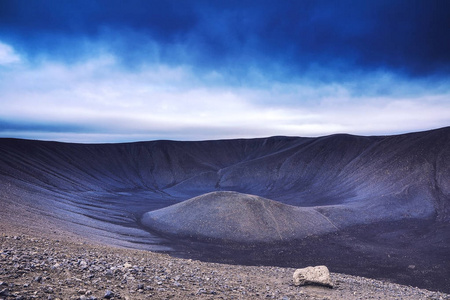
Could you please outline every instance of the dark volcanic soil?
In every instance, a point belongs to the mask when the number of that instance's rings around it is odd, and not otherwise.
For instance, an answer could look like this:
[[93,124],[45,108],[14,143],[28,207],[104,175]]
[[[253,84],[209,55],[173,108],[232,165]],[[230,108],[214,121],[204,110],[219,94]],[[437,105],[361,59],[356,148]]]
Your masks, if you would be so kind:
[[[436,130],[395,136],[369,137],[338,135],[316,138],[275,137],[262,139],[191,142],[160,141],[123,144],[86,145],[10,139],[0,139],[0,223],[52,237],[57,232],[107,245],[163,252],[180,257],[237,264],[270,265],[289,267],[304,267],[311,264],[327,264],[333,271],[376,278],[450,293],[449,247],[450,243],[450,127]],[[206,202],[193,206],[202,194],[232,191],[248,196],[237,196],[236,206],[231,200],[226,203],[230,218],[214,213],[219,207]],[[143,222],[142,215],[163,215],[159,209],[164,209],[173,228],[168,232]],[[214,222],[215,230],[200,230],[197,222],[186,222],[194,213],[200,216],[215,216],[207,222]],[[218,229],[228,225],[243,225],[232,218],[236,212],[241,213],[239,220],[254,220],[240,229],[240,237]],[[274,241],[272,235],[261,234],[278,226],[279,239]],[[184,206],[181,214],[168,206],[182,202]],[[257,200],[243,210],[246,197]],[[255,213],[265,207],[267,215]],[[180,229],[190,234],[177,234]]]
[[[315,286],[297,287],[292,284],[293,268],[250,266],[238,266],[172,258],[166,255],[151,252],[96,245],[64,237],[60,240],[31,237],[27,235],[10,235],[3,233],[0,237],[0,299],[150,299],[320,299],[449,299],[450,295],[360,277],[331,273],[331,279],[334,285],[333,289]],[[10,228],[0,227],[2,231],[11,234]]]
[[216,244],[187,240],[175,240],[173,247],[179,250],[178,256],[231,264],[252,265],[261,265],[287,267],[303,267],[309,265],[326,265],[332,270],[338,270],[342,273],[380,279],[397,283],[421,287],[425,286],[432,290],[449,291],[450,281],[449,273],[450,267],[450,241],[448,235],[450,227],[447,223],[436,230],[434,225],[428,229],[426,224],[418,224],[414,221],[399,221],[386,224],[377,224],[358,226],[336,233],[309,237],[298,241],[272,244],[233,244],[216,242]]

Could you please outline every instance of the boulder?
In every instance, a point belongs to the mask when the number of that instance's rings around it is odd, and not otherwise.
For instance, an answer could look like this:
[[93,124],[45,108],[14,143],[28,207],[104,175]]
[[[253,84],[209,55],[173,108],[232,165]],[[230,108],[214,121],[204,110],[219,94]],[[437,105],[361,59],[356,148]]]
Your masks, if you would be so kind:
[[293,277],[294,285],[298,286],[309,285],[316,285],[325,286],[331,288],[333,287],[330,277],[330,272],[326,266],[319,266],[311,267],[301,268],[303,269],[298,269],[294,272]]

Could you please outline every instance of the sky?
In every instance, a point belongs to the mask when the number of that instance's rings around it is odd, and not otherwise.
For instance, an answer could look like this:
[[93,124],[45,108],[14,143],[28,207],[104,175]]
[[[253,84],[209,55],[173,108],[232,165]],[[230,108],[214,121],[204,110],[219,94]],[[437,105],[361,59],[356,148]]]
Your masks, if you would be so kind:
[[123,142],[166,139],[175,140],[201,140],[279,136],[319,136],[341,133],[361,135],[386,135],[426,130],[450,126],[450,1],[444,0],[343,0],[253,1],[239,0],[209,1],[63,0],[0,0],[0,137],[6,137],[88,143]]

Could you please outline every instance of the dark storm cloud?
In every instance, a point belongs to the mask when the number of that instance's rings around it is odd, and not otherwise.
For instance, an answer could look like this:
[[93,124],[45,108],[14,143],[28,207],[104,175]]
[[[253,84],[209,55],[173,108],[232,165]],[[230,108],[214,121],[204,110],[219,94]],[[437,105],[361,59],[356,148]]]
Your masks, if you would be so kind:
[[48,34],[83,35],[93,36],[97,35],[102,27],[127,28],[154,33],[157,38],[163,40],[170,40],[172,36],[189,29],[195,21],[194,16],[189,10],[189,6],[183,6],[181,1],[131,1],[126,3],[122,1],[69,1],[65,0],[57,1],[1,1],[1,23],[3,27],[10,31],[30,36],[48,33]]
[[420,1],[187,1],[21,1],[0,1],[0,38],[14,45],[17,50],[28,54],[31,58],[46,55],[65,60],[75,60],[89,54],[91,42],[101,42],[112,52],[130,65],[137,65],[148,62],[161,61],[165,63],[191,65],[200,70],[210,71],[216,69],[233,74],[254,68],[264,71],[268,70],[280,78],[288,76],[300,76],[304,71],[317,67],[338,72],[322,72],[322,78],[341,76],[354,68],[361,70],[385,69],[411,76],[427,76],[434,73],[449,75],[450,71],[450,0]]
[[90,47],[89,41],[108,40],[100,42],[108,43],[107,47],[114,47],[117,55],[128,56],[140,54],[145,61],[146,55],[141,50],[150,39],[162,43],[168,43],[191,28],[195,22],[194,15],[189,12],[189,7],[185,7],[174,1],[134,1],[128,2],[116,1],[24,1],[0,1],[0,37],[17,43],[16,47],[29,55],[39,56],[45,54],[67,60],[79,59],[86,55],[89,55]]

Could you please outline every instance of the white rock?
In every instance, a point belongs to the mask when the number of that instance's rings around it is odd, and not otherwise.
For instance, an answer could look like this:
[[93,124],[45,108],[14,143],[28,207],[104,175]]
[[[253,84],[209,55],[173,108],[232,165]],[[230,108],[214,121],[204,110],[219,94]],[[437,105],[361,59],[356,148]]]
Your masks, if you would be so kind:
[[296,270],[293,275],[294,285],[298,286],[307,285],[320,285],[332,288],[333,286],[330,277],[329,269],[325,266],[317,266],[315,267],[309,267]]

